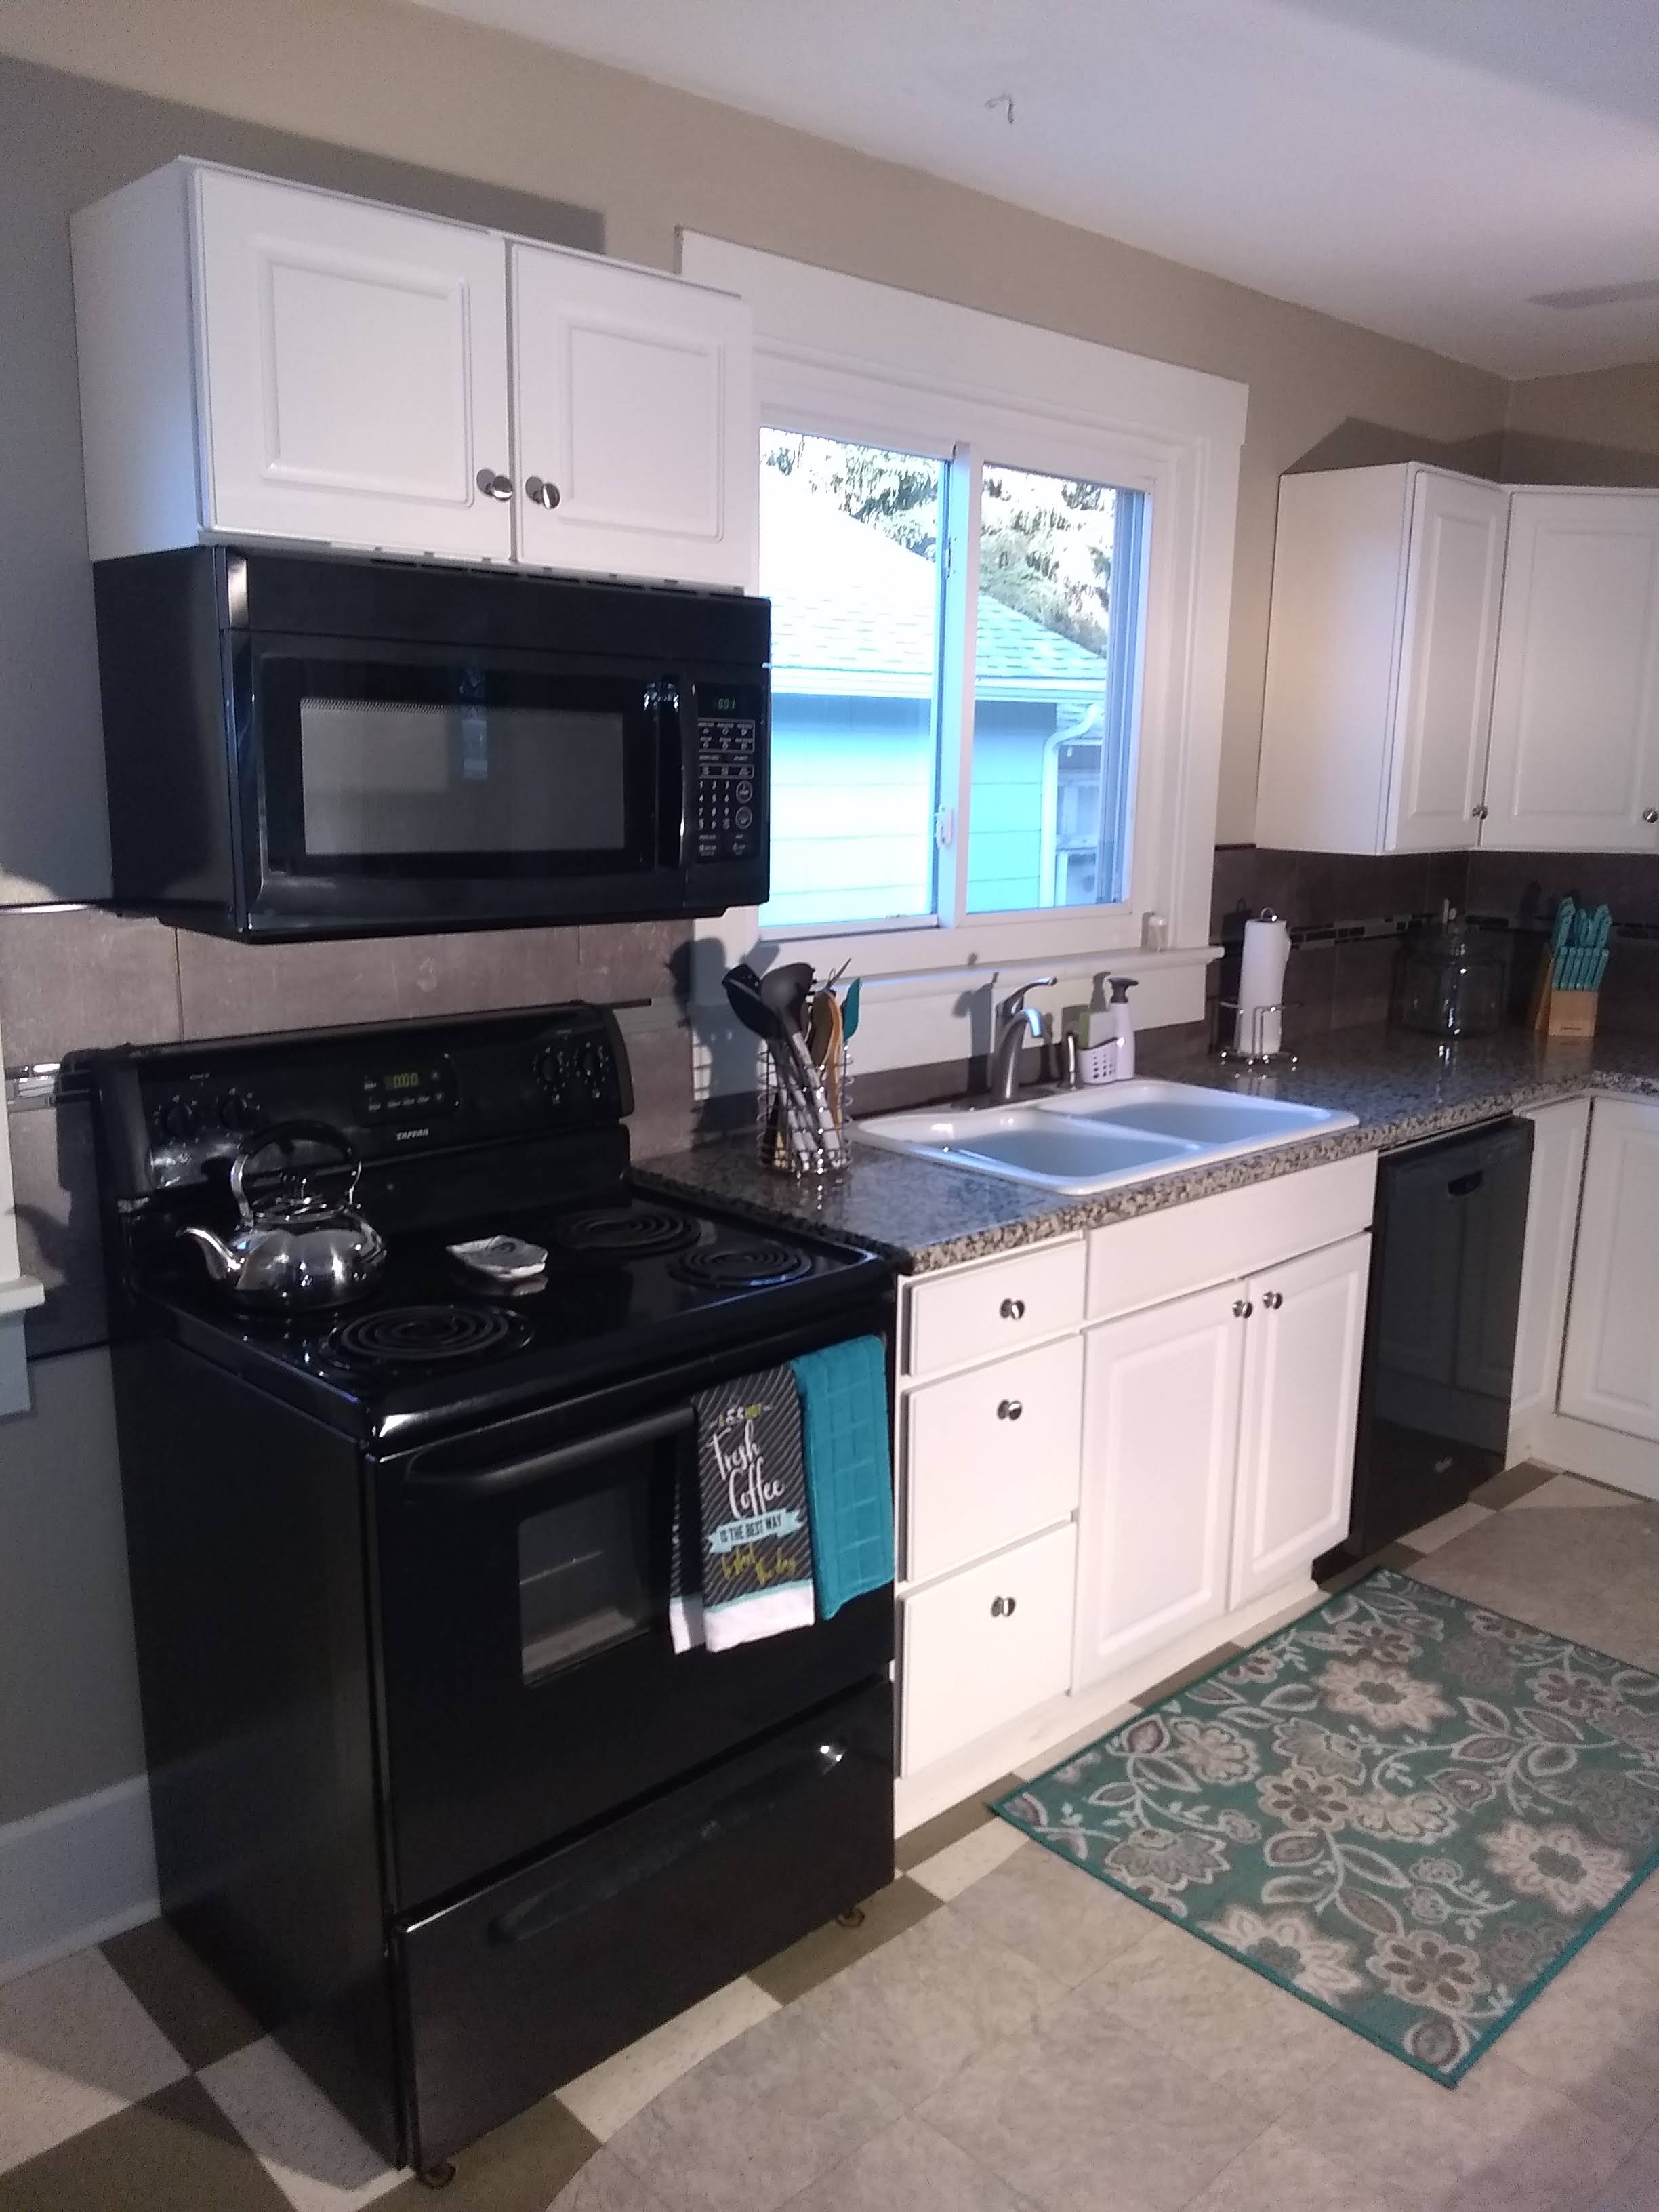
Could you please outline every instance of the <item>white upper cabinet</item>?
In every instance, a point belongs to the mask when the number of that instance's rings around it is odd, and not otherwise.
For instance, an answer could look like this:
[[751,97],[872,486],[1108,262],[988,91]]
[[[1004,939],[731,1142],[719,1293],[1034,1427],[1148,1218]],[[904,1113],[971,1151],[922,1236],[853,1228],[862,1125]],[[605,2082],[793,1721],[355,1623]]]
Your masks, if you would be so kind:
[[283,537],[500,561],[512,555],[510,499],[491,496],[477,478],[505,486],[509,462],[507,400],[505,272],[501,244],[488,232],[210,169],[195,175],[206,520],[216,533]]
[[1501,487],[1409,463],[1287,477],[1280,483],[1256,832],[1261,845],[1359,853],[1457,848],[1477,843],[1498,641],[1508,495]]
[[538,565],[660,574],[688,582],[749,585],[757,538],[757,479],[750,310],[738,299],[640,270],[606,264],[590,257],[519,242],[510,248],[513,293],[513,380],[520,558]]
[[1659,493],[1528,489],[1513,494],[1483,843],[1512,848],[1560,850],[1656,849],[1659,842]]
[[179,161],[76,216],[72,226],[89,538],[94,560],[222,538],[259,538],[749,588],[754,581],[757,489],[749,314],[739,301],[675,278],[274,179]]

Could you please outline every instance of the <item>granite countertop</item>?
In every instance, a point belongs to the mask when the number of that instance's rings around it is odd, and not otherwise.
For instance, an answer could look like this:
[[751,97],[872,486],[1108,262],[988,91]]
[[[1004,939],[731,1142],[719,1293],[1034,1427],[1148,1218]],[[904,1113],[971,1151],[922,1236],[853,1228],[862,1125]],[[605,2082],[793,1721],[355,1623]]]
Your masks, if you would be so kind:
[[849,1176],[832,1186],[799,1184],[759,1166],[752,1137],[730,1139],[641,1164],[639,1180],[663,1192],[705,1200],[772,1225],[823,1229],[887,1255],[905,1272],[928,1272],[1139,1215],[1359,1152],[1394,1148],[1517,1109],[1597,1091],[1659,1097],[1659,1038],[1614,1036],[1583,1042],[1545,1042],[1519,1029],[1443,1048],[1431,1040],[1391,1029],[1341,1031],[1304,1048],[1296,1069],[1262,1077],[1235,1073],[1191,1042],[1160,1046],[1155,1033],[1143,1038],[1138,1073],[1355,1112],[1358,1124],[1266,1152],[1224,1161],[1088,1197],[1070,1197],[856,1141]]

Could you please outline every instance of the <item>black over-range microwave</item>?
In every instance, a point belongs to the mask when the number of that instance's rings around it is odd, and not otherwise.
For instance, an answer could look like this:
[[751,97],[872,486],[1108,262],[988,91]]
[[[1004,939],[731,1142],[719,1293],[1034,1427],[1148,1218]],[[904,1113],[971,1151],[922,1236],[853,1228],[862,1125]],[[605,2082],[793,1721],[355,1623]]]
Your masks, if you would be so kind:
[[94,580],[116,903],[222,935],[274,939],[701,915],[763,902],[767,893],[769,606],[763,599],[212,544],[96,564]]

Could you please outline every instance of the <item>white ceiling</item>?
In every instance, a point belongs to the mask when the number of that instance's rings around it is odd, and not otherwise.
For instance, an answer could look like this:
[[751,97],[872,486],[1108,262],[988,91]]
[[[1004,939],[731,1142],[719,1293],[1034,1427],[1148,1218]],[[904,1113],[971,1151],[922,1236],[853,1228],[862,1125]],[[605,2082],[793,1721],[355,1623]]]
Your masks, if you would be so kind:
[[[1659,358],[1659,0],[423,0],[453,15],[494,24],[894,160],[1510,376]],[[1546,307],[1537,295],[1636,292],[1637,296]]]

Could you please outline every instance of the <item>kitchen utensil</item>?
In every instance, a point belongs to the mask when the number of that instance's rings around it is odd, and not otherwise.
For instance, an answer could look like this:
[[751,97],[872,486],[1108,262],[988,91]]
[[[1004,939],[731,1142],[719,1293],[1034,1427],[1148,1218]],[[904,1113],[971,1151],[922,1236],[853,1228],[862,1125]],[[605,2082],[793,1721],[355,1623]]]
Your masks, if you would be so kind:
[[842,1009],[832,991],[826,988],[813,998],[809,1016],[809,1048],[822,1080],[834,1128],[839,1135],[845,1129],[843,1025]]
[[842,1021],[844,1038],[850,1040],[858,1028],[860,1015],[860,989],[861,979],[854,978],[848,987],[842,1004]]
[[763,1000],[776,1014],[786,1035],[805,1095],[809,1129],[832,1154],[839,1147],[839,1137],[820,1077],[807,1044],[805,1030],[807,1007],[813,984],[813,970],[807,963],[789,963],[769,969],[759,981]]
[[801,1094],[787,1025],[763,991],[762,979],[748,963],[738,963],[722,978],[730,1006],[741,1024],[766,1042],[776,1083],[776,1102],[781,1115],[775,1138],[789,1163],[805,1162],[813,1146],[809,1101]]
[[[377,1231],[355,1206],[362,1163],[348,1139],[325,1122],[298,1120],[263,1127],[251,1133],[237,1151],[228,1182],[240,1224],[228,1242],[204,1225],[188,1224],[177,1232],[202,1249],[210,1276],[245,1302],[290,1310],[340,1304],[368,1292],[385,1268],[387,1250]],[[337,1152],[349,1177],[343,1200],[334,1200],[308,1184],[303,1173],[287,1168],[270,1197],[256,1207],[246,1187],[253,1162],[272,1148],[291,1149],[301,1139]]]

